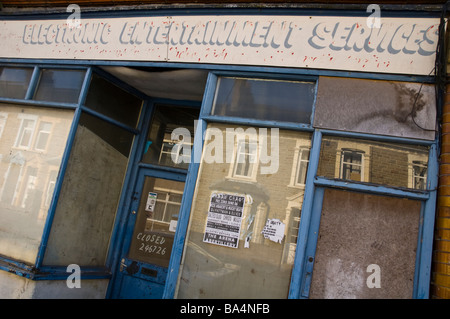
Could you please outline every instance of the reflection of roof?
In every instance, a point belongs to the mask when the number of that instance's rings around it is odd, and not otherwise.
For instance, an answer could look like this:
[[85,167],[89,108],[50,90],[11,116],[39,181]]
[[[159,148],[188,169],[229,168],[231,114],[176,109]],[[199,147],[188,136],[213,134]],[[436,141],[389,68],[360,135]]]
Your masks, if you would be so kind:
[[243,193],[251,195],[254,203],[267,202],[269,199],[268,191],[261,185],[257,183],[250,183],[246,181],[224,179],[210,185],[210,189],[221,191],[224,191],[236,193]]

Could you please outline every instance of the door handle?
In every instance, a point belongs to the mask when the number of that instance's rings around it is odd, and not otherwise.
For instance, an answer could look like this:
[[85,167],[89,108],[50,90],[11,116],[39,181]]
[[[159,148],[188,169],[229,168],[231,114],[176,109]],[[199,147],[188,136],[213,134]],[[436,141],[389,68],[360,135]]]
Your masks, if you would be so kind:
[[125,259],[122,259],[120,265],[120,272],[124,272],[122,271],[127,268],[127,265],[125,263]]

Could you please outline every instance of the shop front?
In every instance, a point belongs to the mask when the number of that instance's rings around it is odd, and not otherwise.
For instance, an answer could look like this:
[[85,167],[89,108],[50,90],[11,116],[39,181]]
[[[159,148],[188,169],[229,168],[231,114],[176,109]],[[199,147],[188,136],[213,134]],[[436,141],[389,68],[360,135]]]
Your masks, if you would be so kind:
[[171,9],[124,12],[112,16],[102,11],[83,13],[78,26],[71,26],[66,14],[1,16],[0,39],[0,296],[4,298],[186,298],[272,298],[429,298],[433,238],[438,177],[440,94],[434,82],[441,26],[440,12],[415,12],[413,18],[402,12],[388,12],[376,25],[366,11],[248,10],[187,11]]

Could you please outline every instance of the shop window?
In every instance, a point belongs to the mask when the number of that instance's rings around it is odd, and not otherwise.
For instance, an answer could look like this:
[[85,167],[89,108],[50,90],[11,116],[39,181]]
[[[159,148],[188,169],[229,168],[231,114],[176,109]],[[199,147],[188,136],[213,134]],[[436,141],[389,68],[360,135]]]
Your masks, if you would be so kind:
[[34,96],[34,100],[67,103],[78,103],[79,96],[85,75],[85,70],[71,70],[49,69],[43,69],[42,68],[38,85]]
[[194,130],[195,122],[198,118],[200,110],[193,108],[163,105],[156,105],[150,130],[148,134],[146,148],[142,160],[144,163],[153,164],[178,168],[187,169],[191,160],[191,152],[194,139]]
[[313,127],[324,129],[341,130],[352,132],[393,136],[404,138],[424,139],[434,141],[436,134],[436,100],[434,84],[415,83],[377,80],[321,76],[318,81],[317,96],[315,106]]
[[341,171],[340,178],[346,180],[363,181],[363,175],[364,177],[363,170],[364,164],[363,162],[364,158],[363,156],[364,152],[357,150],[353,150],[343,149],[341,153]]
[[[313,299],[374,299],[378,298],[387,299],[411,299],[413,295],[417,247],[419,232],[421,201],[331,189],[325,189],[317,245],[315,256],[310,293],[309,297]],[[373,269],[374,265],[378,269],[376,275]],[[376,280],[372,274],[379,276]]]
[[231,77],[219,77],[212,109],[212,115],[248,118],[261,120],[303,123],[309,124],[311,120],[312,107],[314,102],[315,90],[315,82],[309,82],[256,79]]
[[66,266],[73,263],[85,266],[104,266],[115,216],[131,148],[134,138],[133,134],[96,117],[83,113],[80,118],[67,168],[57,204],[44,260],[44,265],[53,265]]
[[101,114],[111,118],[128,126],[133,128],[137,127],[138,122],[141,111],[142,103],[143,103],[141,99],[125,91],[109,81],[101,77],[94,73],[92,76],[91,81],[85,103],[88,108]]
[[[303,132],[250,128],[227,124],[208,124],[203,151],[203,159],[200,165],[191,211],[189,225],[176,298],[286,298],[288,294],[298,232],[304,190],[292,187],[291,182],[296,171],[291,168],[297,155],[295,150],[298,145],[302,145],[306,148],[310,148],[311,134]],[[249,165],[236,166],[233,156],[248,160],[254,156],[257,160],[255,167],[254,179],[242,178],[229,178],[230,171],[237,170],[243,175],[251,170]],[[244,141],[238,131],[250,132],[249,128],[259,136],[255,139],[256,147],[250,147],[250,138]],[[264,170],[272,163],[277,163],[271,171]],[[216,160],[206,159],[207,154],[213,154]],[[227,146],[230,154],[227,161]],[[264,155],[264,149],[271,151]],[[221,161],[217,154],[223,154]],[[237,134],[229,134],[231,129]],[[225,140],[219,142],[221,136]],[[261,136],[267,132],[267,137]],[[269,159],[263,157],[269,155]]]
[[[364,140],[335,137],[323,137],[322,142],[318,170],[317,175],[327,178],[384,185],[394,187],[417,189],[421,189],[420,182],[420,174],[425,179],[427,167],[429,148],[425,146],[398,144]],[[422,162],[420,173],[417,165],[413,169],[411,157]]]
[[25,99],[31,77],[33,72],[33,68],[20,68],[4,67],[0,67],[0,97],[9,98],[21,99]]
[[[41,107],[28,107],[14,105],[0,104],[0,112],[6,119],[0,145],[0,207],[0,219],[2,223],[0,230],[0,254],[14,259],[33,264],[35,262],[48,212],[48,204],[52,197],[54,187],[48,188],[48,179],[55,181],[59,170],[73,118],[73,111]],[[46,138],[48,146],[45,154],[35,151],[34,145],[39,127],[37,123],[51,123],[52,129],[47,132]]]

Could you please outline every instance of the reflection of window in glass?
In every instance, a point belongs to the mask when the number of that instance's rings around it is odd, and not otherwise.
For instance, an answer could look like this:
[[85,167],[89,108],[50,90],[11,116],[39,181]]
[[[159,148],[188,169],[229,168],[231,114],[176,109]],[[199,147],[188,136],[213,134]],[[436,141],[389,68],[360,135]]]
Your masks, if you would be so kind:
[[358,181],[362,181],[364,176],[363,171],[363,152],[358,150],[347,150],[343,149],[341,153],[341,174],[340,178],[342,179]]
[[31,77],[33,72],[33,68],[18,68],[4,67],[0,67],[0,97],[13,98],[20,99],[24,99],[26,94]]
[[427,163],[422,161],[413,161],[412,163],[413,177],[413,188],[421,190],[425,190],[426,188],[427,172]]
[[[178,168],[187,169],[190,162],[190,153],[186,150],[192,150],[194,138],[194,121],[198,119],[199,113],[199,109],[185,107],[162,105],[156,105],[150,130],[147,137],[147,146],[144,152],[142,159],[144,163],[168,166]],[[172,133],[177,130],[187,136],[172,136]]]
[[1,139],[5,126],[6,126],[6,122],[8,117],[8,113],[4,112],[0,112],[0,137]]
[[1,202],[7,205],[13,205],[14,200],[16,192],[22,171],[23,167],[23,163],[14,162],[10,164],[6,173],[6,180],[3,186]]
[[22,196],[21,207],[25,209],[28,209],[33,207],[33,199],[32,194],[33,196],[33,191],[36,187],[37,173],[37,168],[33,167],[28,167],[26,175],[23,181],[25,183],[24,188],[23,194]]
[[46,192],[45,202],[44,203],[45,207],[49,207],[51,203],[52,198],[55,188],[57,173],[57,171],[51,171],[50,174],[49,180],[47,185]]
[[172,166],[182,168],[187,168],[190,162],[191,154],[184,151],[187,149],[192,150],[193,140],[192,138],[190,142],[185,142],[171,139],[171,134],[166,132],[162,143],[161,152],[159,158],[158,164],[166,166]]
[[264,79],[234,78],[229,77],[220,77],[218,82],[212,110],[213,115],[260,119],[261,120],[282,121],[302,123],[310,123],[310,121],[315,92],[315,82],[310,82],[288,81]]
[[36,123],[36,117],[34,116],[28,116],[26,117],[22,117],[22,119],[17,138],[15,146],[18,147],[27,149],[30,147],[32,140],[35,127]]
[[52,123],[41,121],[39,125],[38,133],[37,135],[35,147],[36,150],[45,150],[51,133]]
[[255,176],[257,165],[257,143],[255,142],[243,141],[239,141],[237,149],[235,161],[234,166],[233,177],[250,178],[254,178]]
[[35,100],[68,103],[77,103],[83,82],[84,81],[85,71],[75,70],[42,69],[36,92],[34,98]]
[[[181,204],[181,202],[183,191],[177,192],[173,190],[162,189],[155,187],[154,190],[157,194],[156,205],[153,213],[151,219],[163,222],[169,223],[173,216],[178,214]],[[153,230],[151,229],[145,229],[148,230]]]
[[306,177],[307,169],[309,161],[310,150],[308,149],[300,149],[298,155],[297,168],[295,176],[295,186],[304,186],[306,182]]

